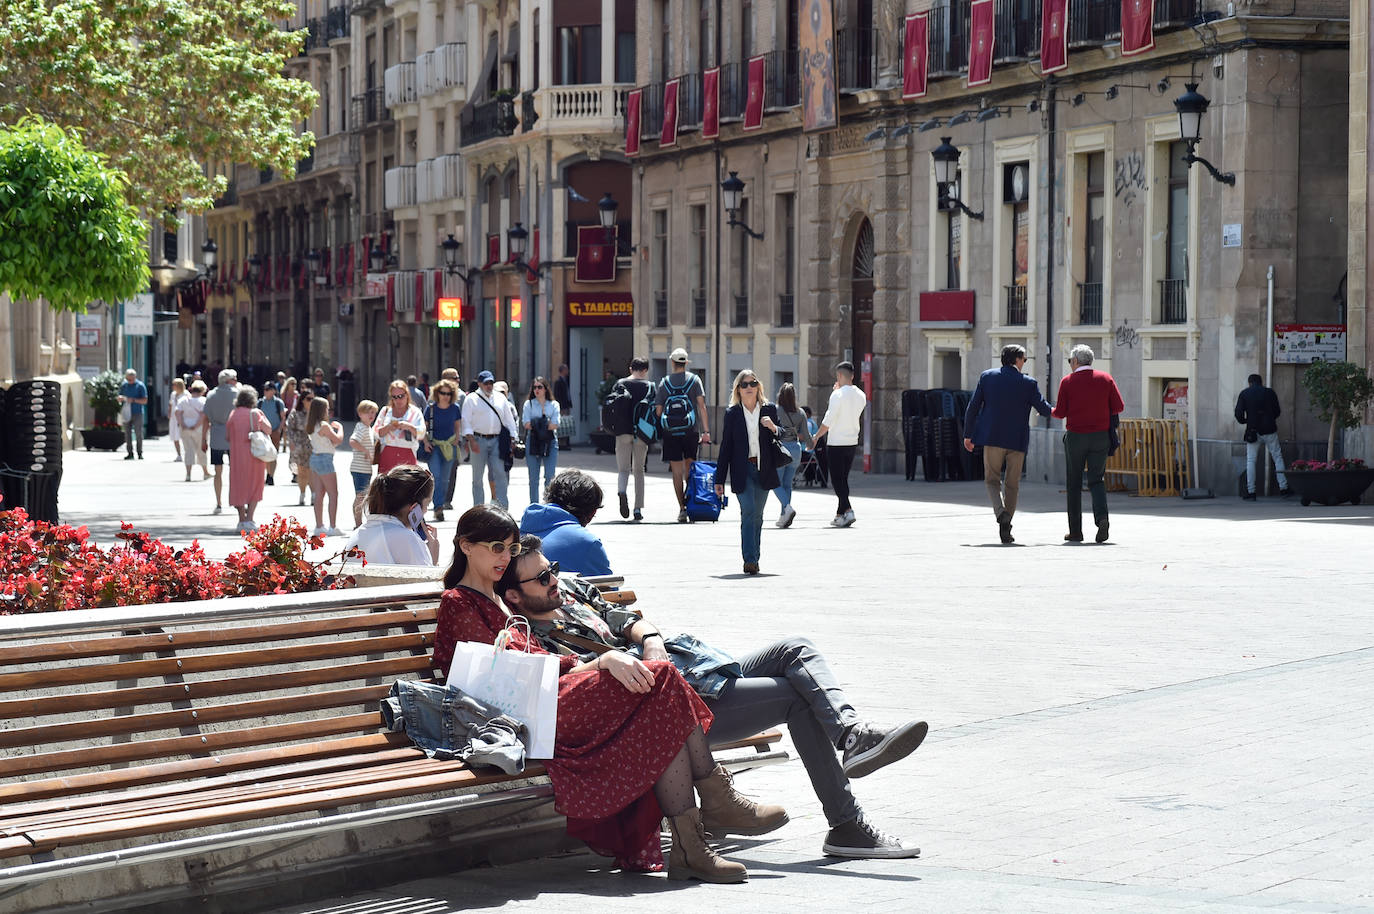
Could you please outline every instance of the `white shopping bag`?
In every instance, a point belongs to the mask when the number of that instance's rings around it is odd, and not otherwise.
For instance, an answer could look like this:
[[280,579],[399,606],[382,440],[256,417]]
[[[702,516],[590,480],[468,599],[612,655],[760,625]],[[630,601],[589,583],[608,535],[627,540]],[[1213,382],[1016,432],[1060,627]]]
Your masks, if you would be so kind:
[[456,645],[446,685],[456,687],[524,724],[528,732],[527,757],[545,760],[553,757],[556,726],[559,668],[557,655],[537,654],[505,649],[492,644],[460,641]]

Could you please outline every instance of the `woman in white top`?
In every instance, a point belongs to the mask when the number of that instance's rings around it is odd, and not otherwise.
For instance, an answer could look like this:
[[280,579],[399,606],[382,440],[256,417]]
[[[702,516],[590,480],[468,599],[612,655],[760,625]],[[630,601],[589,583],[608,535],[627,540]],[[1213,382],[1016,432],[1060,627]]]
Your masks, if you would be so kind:
[[181,443],[181,452],[186,468],[186,481],[191,481],[191,470],[194,463],[199,463],[202,471],[202,480],[210,477],[206,452],[202,448],[204,417],[204,410],[206,387],[202,381],[197,380],[192,383],[188,394],[173,407],[172,424]]
[[409,388],[405,381],[396,379],[389,385],[388,402],[384,404],[373,426],[373,430],[383,444],[377,459],[378,473],[382,474],[399,465],[419,463],[415,455],[425,434],[424,414],[412,403]]
[[368,515],[366,521],[350,538],[346,547],[361,549],[368,563],[431,566],[438,564],[439,544],[436,527],[423,522],[425,510],[434,492],[434,479],[427,470],[417,465],[402,465],[374,478],[368,490]]
[[[336,536],[342,534],[336,526],[338,497],[337,478],[334,465],[335,448],[344,440],[341,424],[330,419],[330,405],[328,397],[316,396],[311,403],[305,429],[311,446],[310,469],[316,527],[311,536]],[[328,500],[329,527],[325,529],[323,521],[326,496]]]
[[172,439],[175,450],[174,462],[182,462],[183,458],[181,439],[177,421],[176,410],[181,401],[189,397],[184,380],[179,377],[171,379],[172,392],[168,404],[168,413],[169,435]]
[[544,487],[548,485],[556,474],[558,457],[557,434],[561,418],[559,404],[552,399],[550,387],[543,376],[534,378],[523,411],[523,426],[526,431],[526,460],[529,478],[530,504],[538,504],[543,490],[540,485],[540,476],[542,467]]

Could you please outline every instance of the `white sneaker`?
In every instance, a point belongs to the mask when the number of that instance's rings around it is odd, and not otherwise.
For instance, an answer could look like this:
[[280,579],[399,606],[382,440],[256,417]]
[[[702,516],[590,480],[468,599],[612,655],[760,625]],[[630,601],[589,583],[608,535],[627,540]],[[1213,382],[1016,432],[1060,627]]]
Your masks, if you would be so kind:
[[836,515],[832,520],[830,525],[837,528],[845,526],[845,515]]
[[244,524],[245,530],[248,532],[252,532],[257,530],[258,526],[255,522],[251,521],[245,521]]
[[335,527],[329,527],[325,535],[333,537],[342,536],[342,533],[339,528]]
[[840,526],[847,527],[853,525],[856,520],[855,514],[851,509],[843,515],[843,522]]
[[785,507],[781,516],[777,524],[778,528],[785,528],[789,527],[795,518],[797,513],[790,504]]
[[311,534],[311,537],[320,536],[318,537],[323,537],[327,536],[327,531],[323,526],[319,526],[314,529]]
[[218,515],[222,514],[222,506],[216,505],[212,512],[213,515]]

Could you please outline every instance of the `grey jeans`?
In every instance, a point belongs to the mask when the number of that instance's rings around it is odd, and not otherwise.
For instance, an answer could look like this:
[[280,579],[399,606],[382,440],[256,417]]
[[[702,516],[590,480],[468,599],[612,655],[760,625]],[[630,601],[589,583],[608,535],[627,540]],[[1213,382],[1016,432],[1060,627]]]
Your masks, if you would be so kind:
[[811,642],[802,638],[787,638],[739,659],[744,677],[732,681],[717,699],[706,701],[715,718],[709,736],[712,743],[721,743],[749,736],[785,722],[831,827],[853,820],[861,811],[837,756],[837,748],[847,728],[860,721],[823,657]]
[[641,511],[644,504],[644,472],[648,449],[648,445],[635,434],[616,435],[615,446],[618,474],[618,484],[617,493],[627,493],[630,477],[633,473],[635,489],[634,508]]

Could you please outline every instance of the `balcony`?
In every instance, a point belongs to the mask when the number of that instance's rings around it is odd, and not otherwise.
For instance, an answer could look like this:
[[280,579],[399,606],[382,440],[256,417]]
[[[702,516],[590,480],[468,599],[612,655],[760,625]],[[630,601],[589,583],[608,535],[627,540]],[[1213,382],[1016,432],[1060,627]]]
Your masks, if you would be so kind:
[[876,83],[876,56],[875,51],[877,36],[876,30],[864,28],[840,29],[836,36],[838,89],[842,92],[852,92],[872,88]]
[[794,107],[800,105],[800,79],[799,52],[795,50],[776,50],[766,54],[765,69],[765,92],[764,99],[765,109]]
[[1083,325],[1098,326],[1102,324],[1103,316],[1103,284],[1099,282],[1077,283],[1079,302],[1078,324]]
[[928,71],[930,75],[956,75],[967,68],[970,32],[970,0],[951,0],[948,6],[930,9],[929,26],[930,41]]
[[1187,279],[1164,279],[1159,281],[1160,289],[1160,324],[1187,324]]
[[466,66],[466,45],[462,43],[447,43],[420,55],[416,62],[417,92],[423,98],[446,90],[464,85]]
[[1116,0],[1069,0],[1069,22],[1068,39],[1070,47],[1098,45],[1105,42],[1109,36],[1120,36],[1120,16],[1121,4]]
[[383,123],[391,120],[391,116],[388,108],[384,101],[383,89],[374,87],[367,90],[363,94],[352,96],[351,123],[354,130]]
[[701,73],[694,73],[680,78],[678,93],[678,121],[679,129],[699,128],[703,120],[703,89]]
[[418,162],[415,168],[415,198],[417,203],[427,203],[448,200],[463,196],[463,167],[461,157],[456,154],[447,154]]
[[[551,129],[592,133],[601,132],[615,132],[623,129],[623,120],[628,92],[633,88],[632,84],[587,84],[583,85],[555,85],[542,88],[533,93],[534,120]],[[679,91],[679,109],[682,113],[683,100],[690,91],[688,85],[694,78],[684,78]],[[700,96],[700,78],[695,76],[698,107]],[[679,124],[686,125],[685,115],[680,113]],[[522,125],[527,132],[534,124],[530,122]],[[701,121],[698,113],[696,123]]]
[[325,18],[324,37],[326,41],[330,43],[351,37],[351,10],[343,5],[329,9]]
[[323,17],[314,17],[307,22],[308,34],[305,51],[309,54],[314,54],[323,52],[327,55],[329,49],[328,42],[327,19]]
[[321,170],[335,167],[356,165],[359,160],[359,137],[344,133],[336,133],[317,139],[314,151],[314,169]]
[[1005,286],[1005,326],[1027,326],[1027,287],[1023,285]]
[[416,87],[416,62],[405,62],[388,67],[384,72],[383,82],[386,106],[391,107],[417,102],[418,97]]
[[466,147],[489,139],[511,136],[519,124],[515,114],[515,104],[513,98],[498,98],[463,109],[460,121],[460,146]]
[[388,169],[384,176],[384,209],[392,209],[417,205],[417,197],[416,166],[409,165]]
[[994,63],[1026,60],[1039,57],[1040,7],[1034,0],[995,0],[994,23]]

